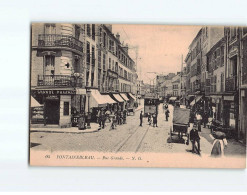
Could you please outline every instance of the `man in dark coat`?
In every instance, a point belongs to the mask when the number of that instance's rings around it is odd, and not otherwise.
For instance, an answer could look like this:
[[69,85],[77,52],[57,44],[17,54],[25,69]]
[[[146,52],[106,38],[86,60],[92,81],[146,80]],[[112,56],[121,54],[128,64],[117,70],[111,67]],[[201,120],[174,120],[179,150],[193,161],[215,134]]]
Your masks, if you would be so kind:
[[197,152],[195,150],[195,144],[197,141],[198,149],[198,153],[200,153],[200,137],[198,133],[197,126],[198,125],[194,124],[192,130],[190,132],[190,140],[192,143],[192,153],[193,153]]
[[140,126],[142,126],[143,118],[143,111],[141,111],[140,116]]
[[153,127],[158,127],[157,124],[157,114],[155,112],[153,115]]

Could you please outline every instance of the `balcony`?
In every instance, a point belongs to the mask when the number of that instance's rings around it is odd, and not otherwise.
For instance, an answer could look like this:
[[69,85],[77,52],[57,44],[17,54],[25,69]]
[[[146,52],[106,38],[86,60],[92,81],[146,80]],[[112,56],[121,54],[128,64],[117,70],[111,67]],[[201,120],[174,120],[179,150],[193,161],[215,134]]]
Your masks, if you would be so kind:
[[237,82],[236,76],[234,76],[232,77],[226,78],[225,85],[225,91],[229,92],[232,91],[236,91],[237,89],[237,84],[236,86]]
[[79,40],[72,36],[67,35],[51,34],[40,34],[38,37],[38,47],[65,47],[69,48],[74,49],[80,52],[83,52],[83,42],[79,41]]
[[38,81],[37,85],[39,86],[43,86],[60,87],[82,87],[82,78],[76,78],[75,76],[59,75],[38,75]]

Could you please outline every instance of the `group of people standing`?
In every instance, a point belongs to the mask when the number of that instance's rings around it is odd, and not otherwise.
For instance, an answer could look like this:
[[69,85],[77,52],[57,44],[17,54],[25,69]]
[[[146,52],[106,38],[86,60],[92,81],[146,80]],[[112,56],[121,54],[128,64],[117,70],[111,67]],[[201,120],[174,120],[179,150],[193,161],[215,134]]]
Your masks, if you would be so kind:
[[[99,128],[102,129],[100,128],[104,129],[105,128],[105,124],[107,120],[110,122],[111,122],[111,129],[115,129],[117,125],[119,125],[126,124],[127,112],[127,110],[125,109],[122,111],[119,110],[117,111],[111,116],[112,113],[108,110],[103,108],[99,110],[98,114],[97,118],[98,117]],[[111,119],[112,117],[112,121]]]

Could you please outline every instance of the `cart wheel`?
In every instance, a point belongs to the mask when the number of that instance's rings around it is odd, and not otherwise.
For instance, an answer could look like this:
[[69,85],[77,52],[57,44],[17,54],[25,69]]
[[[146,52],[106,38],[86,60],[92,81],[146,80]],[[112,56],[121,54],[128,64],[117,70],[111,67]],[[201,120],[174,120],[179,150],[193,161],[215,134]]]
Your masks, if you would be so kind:
[[172,127],[170,127],[170,138],[172,142]]

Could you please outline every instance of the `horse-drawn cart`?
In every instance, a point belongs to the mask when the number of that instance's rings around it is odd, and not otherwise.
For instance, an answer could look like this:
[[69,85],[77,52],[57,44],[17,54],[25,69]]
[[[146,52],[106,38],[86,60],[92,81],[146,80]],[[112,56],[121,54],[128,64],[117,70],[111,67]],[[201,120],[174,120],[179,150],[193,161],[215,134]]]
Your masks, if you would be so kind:
[[[172,136],[177,135],[179,139],[180,140],[181,140],[188,145],[189,143],[189,134],[188,130],[189,124],[190,110],[188,109],[183,108],[175,107],[173,113],[173,125],[174,126],[170,127],[170,138],[172,142],[173,138]],[[183,137],[186,137],[186,140],[183,139]]]

